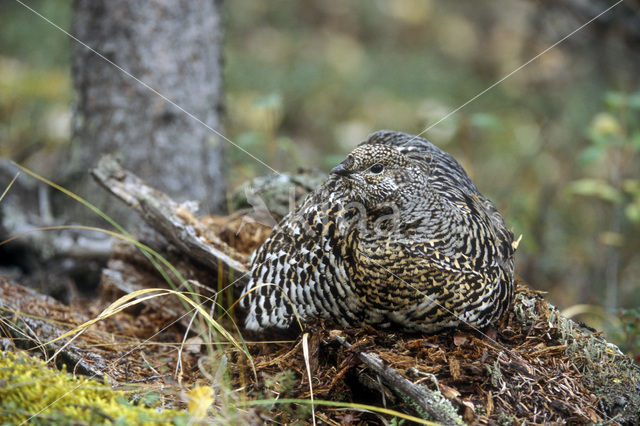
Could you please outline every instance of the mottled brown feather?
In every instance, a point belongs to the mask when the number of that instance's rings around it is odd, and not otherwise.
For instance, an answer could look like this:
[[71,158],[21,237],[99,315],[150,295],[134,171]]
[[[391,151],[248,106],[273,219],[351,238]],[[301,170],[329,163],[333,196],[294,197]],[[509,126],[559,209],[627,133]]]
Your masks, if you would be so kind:
[[381,327],[395,325],[408,330],[431,332],[464,324],[483,328],[498,319],[511,303],[513,292],[513,234],[506,228],[503,218],[491,202],[482,196],[463,169],[452,157],[424,139],[399,132],[378,131],[351,152],[325,182],[277,225],[270,237],[252,256],[251,280],[244,289],[242,304],[249,309],[245,324],[250,330],[287,329],[296,326],[296,313],[302,322],[311,318],[331,318],[345,327],[369,324]]

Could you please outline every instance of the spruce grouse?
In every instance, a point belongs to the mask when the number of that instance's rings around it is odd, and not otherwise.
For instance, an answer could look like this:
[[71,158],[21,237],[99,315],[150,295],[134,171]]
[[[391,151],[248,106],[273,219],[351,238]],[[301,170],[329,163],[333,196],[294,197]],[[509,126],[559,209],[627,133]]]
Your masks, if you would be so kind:
[[513,234],[506,227],[501,215],[490,201],[483,197],[455,159],[424,139],[400,132],[379,131],[355,148],[342,163],[332,169],[328,180],[311,194],[276,226],[271,235],[253,254],[250,280],[244,289],[242,303],[248,310],[245,325],[250,330],[297,328],[297,319],[330,318],[345,327],[368,324],[379,327],[398,326],[402,329],[429,332],[465,324],[474,327],[485,327],[501,317],[510,304],[513,293]]

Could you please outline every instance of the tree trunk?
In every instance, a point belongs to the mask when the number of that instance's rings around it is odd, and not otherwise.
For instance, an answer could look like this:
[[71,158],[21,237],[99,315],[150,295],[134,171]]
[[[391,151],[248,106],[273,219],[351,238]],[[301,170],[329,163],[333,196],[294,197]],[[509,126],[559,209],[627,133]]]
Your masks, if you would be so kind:
[[[223,207],[225,185],[222,164],[223,141],[202,124],[81,44],[73,43],[72,71],[76,100],[71,153],[64,184],[117,218],[121,224],[130,225],[129,215],[115,213],[106,193],[99,189],[87,173],[103,153],[111,153],[122,159],[123,164],[179,201],[199,200],[204,212],[217,212]],[[147,0],[143,1],[113,0],[105,1],[75,0],[74,7],[73,35],[105,57],[214,129],[220,130],[219,117],[221,106],[221,37],[218,0],[179,2],[168,0]],[[66,219],[87,224],[93,220],[83,207],[78,208]]]

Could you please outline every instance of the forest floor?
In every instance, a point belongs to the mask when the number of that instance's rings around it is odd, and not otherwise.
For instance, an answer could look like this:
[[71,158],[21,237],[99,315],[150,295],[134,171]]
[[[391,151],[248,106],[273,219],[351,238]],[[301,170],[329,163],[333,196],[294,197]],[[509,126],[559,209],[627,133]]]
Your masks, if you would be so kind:
[[[640,368],[599,332],[564,317],[539,293],[519,284],[512,306],[499,322],[484,330],[458,329],[427,335],[366,327],[342,329],[328,321],[309,322],[297,336],[250,335],[234,325],[242,323],[242,311],[232,308],[238,296],[237,282],[246,272],[250,254],[269,234],[270,228],[241,216],[199,218],[110,162],[99,177],[103,184],[139,212],[147,223],[167,239],[150,251],[124,236],[113,246],[111,258],[102,273],[100,296],[90,301],[78,301],[67,305],[0,276],[0,340],[4,353],[26,351],[76,375],[92,377],[126,394],[127,400],[160,409],[183,410],[195,421],[244,424],[271,421],[283,423],[388,424],[434,420],[446,424],[546,424],[551,422],[640,424]],[[17,407],[34,379],[10,376],[10,383],[0,375],[0,397],[12,391],[15,404],[1,409],[31,415],[30,407]],[[168,289],[168,281],[191,285],[192,294],[183,287]],[[80,333],[66,334],[82,325]],[[154,264],[148,260],[161,252]]]
[[[103,291],[100,298],[91,302],[68,306],[32,290],[0,278],[1,317],[20,333],[2,328],[7,350],[27,349],[34,355],[51,354],[59,348],[58,362],[74,373],[93,376],[144,400],[144,395],[154,394],[154,406],[183,409],[188,406],[187,390],[204,383],[215,390],[216,398],[209,410],[210,416],[240,423],[247,421],[257,423],[268,419],[285,423],[297,421],[311,422],[311,404],[276,402],[287,399],[310,399],[312,392],[315,400],[365,404],[388,408],[422,418],[428,415],[403,394],[382,381],[358,358],[363,353],[379,357],[387,368],[395,370],[417,387],[441,394],[463,422],[481,424],[570,422],[575,423],[635,423],[640,421],[640,374],[637,367],[613,345],[607,343],[599,333],[564,318],[537,293],[524,286],[518,286],[514,305],[495,326],[485,330],[454,330],[432,335],[406,334],[401,332],[377,330],[370,327],[341,330],[329,321],[317,321],[306,325],[305,334],[292,338],[261,341],[243,340],[250,356],[219,339],[198,335],[160,307],[140,303],[97,322],[62,349],[60,341],[50,345],[43,344],[98,316],[118,296],[111,291]],[[315,418],[331,424],[387,423],[391,416],[329,405],[315,404]],[[269,400],[273,403],[252,407],[250,400]],[[348,342],[352,347],[346,348],[336,336]]]

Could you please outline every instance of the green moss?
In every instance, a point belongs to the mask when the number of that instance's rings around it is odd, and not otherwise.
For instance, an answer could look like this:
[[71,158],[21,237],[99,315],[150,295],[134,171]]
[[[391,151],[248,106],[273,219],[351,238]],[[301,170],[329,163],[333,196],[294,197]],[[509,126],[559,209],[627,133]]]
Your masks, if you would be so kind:
[[49,368],[43,361],[23,353],[2,352],[0,358],[0,418],[3,424],[18,424],[28,420],[35,423],[72,423],[102,424],[106,423],[127,424],[185,424],[189,416],[182,411],[166,409],[161,414],[154,409],[130,404],[122,391],[113,391],[109,386],[87,378],[73,376],[64,371]]

